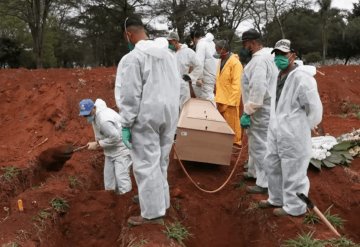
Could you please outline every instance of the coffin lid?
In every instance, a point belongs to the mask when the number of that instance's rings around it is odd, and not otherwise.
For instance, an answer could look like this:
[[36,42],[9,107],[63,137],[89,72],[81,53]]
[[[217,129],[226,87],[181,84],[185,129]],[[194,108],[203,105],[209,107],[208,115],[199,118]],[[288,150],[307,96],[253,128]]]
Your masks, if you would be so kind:
[[207,100],[203,100],[199,99],[191,98],[184,104],[178,123],[178,128],[183,128],[190,129],[199,130],[207,132],[213,132],[234,135],[234,132],[222,116],[218,111],[213,103]]

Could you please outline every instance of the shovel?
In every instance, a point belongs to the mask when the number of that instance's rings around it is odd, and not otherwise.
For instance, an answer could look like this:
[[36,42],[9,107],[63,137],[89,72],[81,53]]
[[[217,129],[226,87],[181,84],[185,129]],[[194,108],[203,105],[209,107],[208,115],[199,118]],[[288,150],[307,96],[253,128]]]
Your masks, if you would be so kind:
[[325,224],[336,236],[341,237],[341,236],[335,228],[327,219],[321,212],[312,202],[309,198],[302,193],[296,193],[296,194],[302,201],[306,203],[308,208],[313,210],[318,216]]
[[80,151],[88,147],[86,145],[76,148],[72,145],[70,144],[66,144],[68,145],[63,145],[47,149],[40,154],[38,158],[40,164],[42,168],[46,169],[48,171],[60,171],[63,167],[67,160],[71,159],[72,155],[76,152]]

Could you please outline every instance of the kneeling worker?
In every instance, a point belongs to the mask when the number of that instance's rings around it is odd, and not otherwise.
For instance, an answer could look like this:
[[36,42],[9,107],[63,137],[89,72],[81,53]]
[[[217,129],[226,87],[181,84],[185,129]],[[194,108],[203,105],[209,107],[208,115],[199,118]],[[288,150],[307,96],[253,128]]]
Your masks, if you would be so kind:
[[129,171],[132,163],[131,157],[129,151],[123,143],[122,141],[121,132],[122,129],[119,114],[107,107],[105,102],[101,99],[97,99],[95,103],[90,99],[84,99],[79,102],[80,110],[80,116],[86,117],[88,122],[92,124],[94,131],[96,141],[90,142],[87,144],[89,150],[94,150],[100,147],[104,150],[105,161],[104,168],[104,180],[105,190],[113,190],[120,195],[130,191],[132,187]]

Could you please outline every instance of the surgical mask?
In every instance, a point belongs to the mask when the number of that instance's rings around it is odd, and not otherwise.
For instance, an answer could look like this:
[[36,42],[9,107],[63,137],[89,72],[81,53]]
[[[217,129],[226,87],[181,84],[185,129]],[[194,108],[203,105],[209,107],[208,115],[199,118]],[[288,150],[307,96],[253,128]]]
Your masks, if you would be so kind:
[[175,45],[171,44],[169,44],[168,47],[170,50],[176,51]]
[[135,48],[135,45],[131,44],[133,43],[128,42],[128,50],[131,51]]
[[274,60],[277,67],[281,70],[285,70],[289,65],[289,60],[286,56],[282,55],[276,55]]
[[88,123],[92,123],[94,121],[95,117],[94,115],[89,115],[91,116],[87,116],[86,118],[88,122]]
[[252,57],[252,51],[249,49],[242,47],[240,51],[240,57],[244,58],[245,60]]
[[213,56],[214,58],[219,59],[221,58],[221,55],[219,53],[215,53]]
[[129,52],[130,51],[132,51],[135,47],[135,45],[131,43],[129,37],[127,33],[126,22],[127,24],[128,16],[125,20],[124,25],[124,27],[126,34],[128,44],[127,44]]

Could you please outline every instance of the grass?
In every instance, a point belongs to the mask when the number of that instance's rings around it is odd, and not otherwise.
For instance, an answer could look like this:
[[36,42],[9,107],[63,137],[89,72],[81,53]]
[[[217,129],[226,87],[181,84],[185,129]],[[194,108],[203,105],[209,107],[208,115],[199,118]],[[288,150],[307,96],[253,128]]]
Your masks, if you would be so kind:
[[304,219],[304,223],[307,224],[315,224],[320,222],[320,218],[313,212],[309,212],[305,215]]
[[36,228],[37,232],[44,232],[42,231],[46,230],[46,220],[53,215],[49,212],[45,210],[40,210],[37,215],[33,216],[32,219],[34,222],[34,227]]
[[298,235],[298,237],[294,239],[290,239],[285,241],[284,245],[281,246],[286,247],[325,247],[325,243],[319,240],[313,239],[313,236],[314,232],[308,232],[310,233],[305,233],[301,235]]
[[248,208],[244,211],[249,212],[251,212],[255,210],[259,209],[259,203],[255,202],[250,202]]
[[359,244],[355,244],[352,240],[346,238],[346,237],[342,237],[340,238],[327,240],[326,243],[329,245],[333,247],[358,247],[360,246]]
[[175,198],[174,208],[178,211],[182,210],[181,209],[181,205],[179,200]]
[[165,225],[166,230],[164,232],[166,233],[167,237],[171,239],[175,239],[177,241],[182,245],[184,245],[183,241],[189,238],[191,235],[187,229],[187,228],[183,226],[180,222],[176,222],[169,225]]
[[242,180],[237,181],[239,182],[234,183],[234,188],[236,189],[240,189],[245,187],[246,186],[246,182],[245,184],[244,180],[240,179]]
[[330,211],[333,205],[331,205],[324,213],[324,215],[331,224],[336,228],[341,228],[342,230],[345,220],[341,218],[341,217],[336,214],[334,214],[332,215]]
[[351,240],[344,237],[326,240],[318,240],[313,238],[313,236],[314,232],[309,232],[298,236],[297,238],[293,239],[286,240],[282,246],[283,247],[336,247],[360,247],[360,245],[356,244]]
[[31,234],[25,230],[24,230],[20,229],[22,230],[17,230],[16,233],[16,237],[17,241],[21,242],[25,242],[27,240],[31,237]]
[[136,238],[128,244],[128,247],[141,247],[148,243],[148,240],[144,239],[142,239],[138,241],[136,241]]
[[70,207],[68,203],[65,199],[61,198],[53,198],[50,202],[51,207],[57,212],[60,213],[66,213],[69,209]]
[[8,166],[6,167],[2,167],[1,170],[4,171],[4,175],[3,173],[0,177],[5,179],[8,182],[10,182],[20,174],[20,169],[16,167],[12,166]]
[[1,247],[20,247],[20,245],[18,243],[14,242],[8,242],[10,243],[2,244]]
[[69,187],[75,189],[73,188],[77,188],[80,184],[81,186],[81,183],[77,177],[75,176],[70,176],[68,177]]

